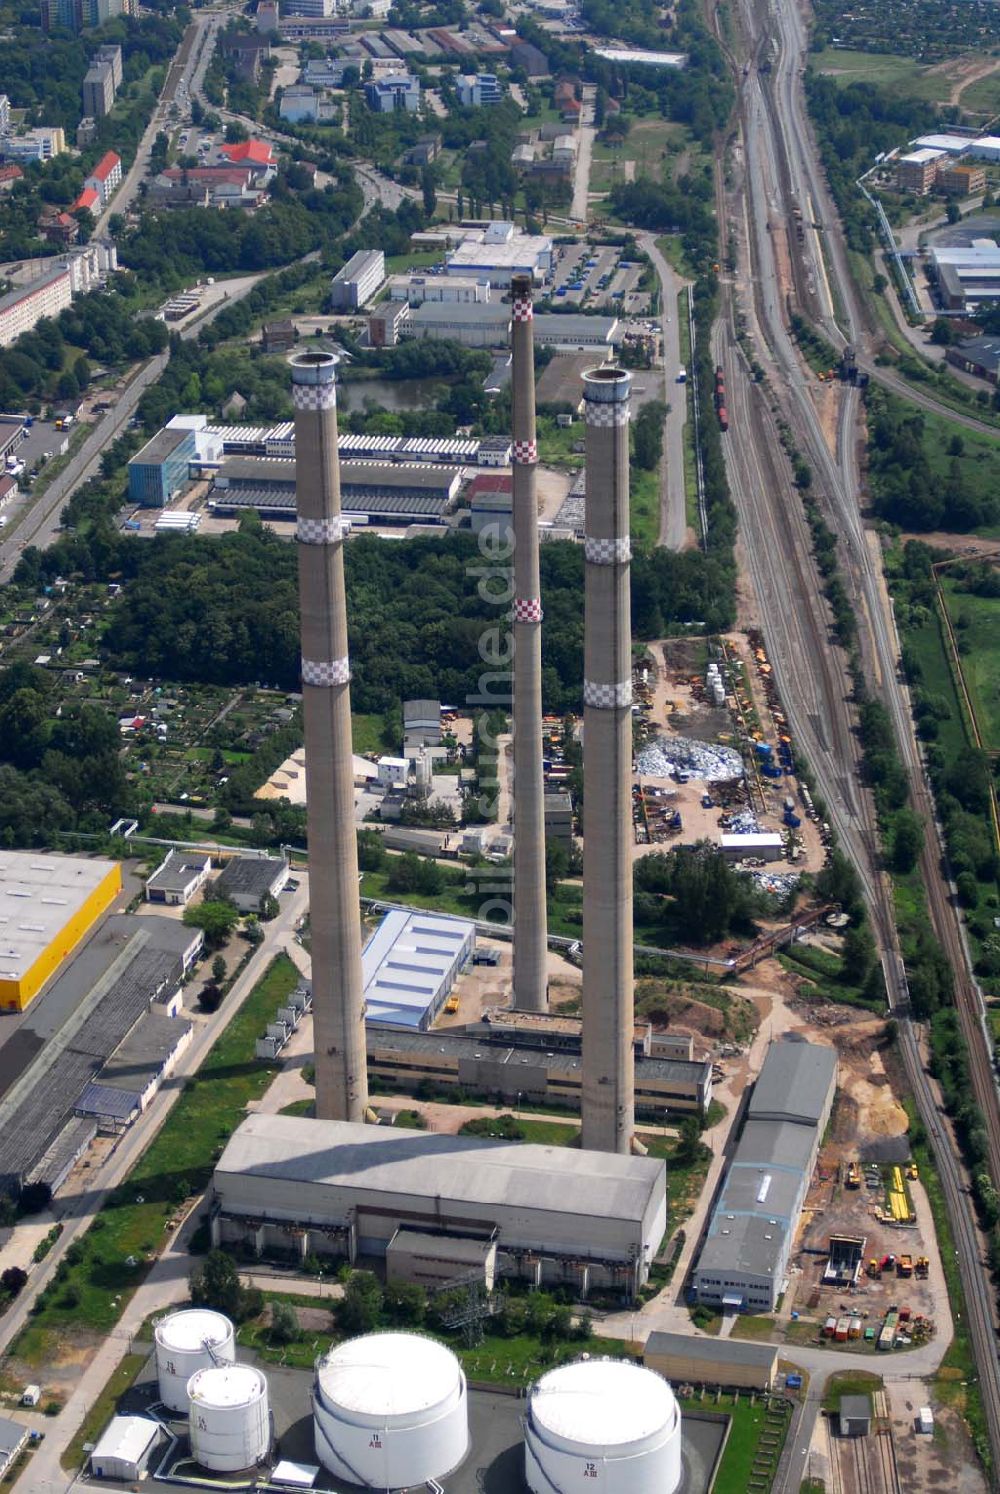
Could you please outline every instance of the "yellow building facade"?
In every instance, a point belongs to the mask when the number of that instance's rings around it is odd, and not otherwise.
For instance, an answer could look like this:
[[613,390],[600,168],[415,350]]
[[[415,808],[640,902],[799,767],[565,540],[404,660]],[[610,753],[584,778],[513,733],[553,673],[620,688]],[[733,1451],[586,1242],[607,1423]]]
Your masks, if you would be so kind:
[[121,867],[117,862],[25,852],[1,852],[0,857],[0,1010],[23,1011],[111,906],[122,889]]

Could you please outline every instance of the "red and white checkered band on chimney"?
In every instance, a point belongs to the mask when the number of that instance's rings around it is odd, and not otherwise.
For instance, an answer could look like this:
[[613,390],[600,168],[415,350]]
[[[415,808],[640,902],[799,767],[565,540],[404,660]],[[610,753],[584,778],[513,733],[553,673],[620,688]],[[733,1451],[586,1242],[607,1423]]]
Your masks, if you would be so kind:
[[525,465],[536,464],[538,460],[537,445],[535,439],[513,439],[512,444],[512,461]]
[[515,598],[513,605],[513,622],[518,623],[541,623],[543,619],[543,613],[540,599],[534,598]]
[[525,322],[533,319],[533,304],[530,298],[515,297],[512,301],[512,320],[516,322]]

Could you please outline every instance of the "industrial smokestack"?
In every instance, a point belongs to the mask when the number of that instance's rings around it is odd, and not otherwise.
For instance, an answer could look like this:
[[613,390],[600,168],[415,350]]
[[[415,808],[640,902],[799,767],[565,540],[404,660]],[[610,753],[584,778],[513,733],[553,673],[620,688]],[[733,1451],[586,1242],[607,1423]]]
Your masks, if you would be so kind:
[[513,814],[514,836],[513,867],[513,1004],[518,1009],[543,1013],[547,1008],[547,930],[543,764],[542,759],[541,617],[536,481],[537,460],[533,334],[533,284],[531,275],[512,276],[513,499],[512,514],[514,543],[513,664]]
[[357,846],[355,824],[349,666],[334,355],[308,351],[291,356],[295,432],[302,687],[305,734],[316,1103],[316,1117],[361,1122],[368,1104]]
[[599,367],[584,375],[586,445],[584,740],[583,1052],[582,1147],[621,1154],[630,1151],[634,1132],[634,1063],[632,1049],[634,1022],[631,772],[632,759],[629,492],[629,404],[631,377],[625,370]]

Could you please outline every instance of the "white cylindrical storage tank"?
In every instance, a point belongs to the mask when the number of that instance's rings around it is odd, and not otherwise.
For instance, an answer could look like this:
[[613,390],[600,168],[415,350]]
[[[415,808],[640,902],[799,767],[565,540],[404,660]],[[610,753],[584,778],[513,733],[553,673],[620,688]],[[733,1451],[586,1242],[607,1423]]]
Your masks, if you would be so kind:
[[268,1389],[265,1376],[257,1368],[243,1364],[225,1364],[198,1370],[188,1382],[189,1412],[189,1432],[192,1456],[205,1469],[218,1472],[236,1472],[252,1468],[268,1454],[271,1440]]
[[469,1446],[466,1377],[454,1353],[435,1341],[413,1333],[377,1333],[353,1339],[335,1348],[318,1363],[313,1396],[316,1455],[325,1468],[337,1478],[381,1490],[401,1489],[449,1476],[466,1458]]
[[155,1349],[160,1399],[167,1408],[186,1415],[188,1407],[187,1385],[192,1375],[198,1370],[220,1362],[232,1363],[235,1358],[235,1340],[233,1324],[221,1313],[205,1309],[190,1309],[175,1312],[161,1319],[154,1327]]
[[674,1494],[682,1477],[680,1410],[670,1385],[653,1371],[626,1361],[597,1359],[582,1360],[554,1369],[537,1381],[529,1393],[525,1443],[525,1477],[532,1494],[576,1494],[581,1488],[615,1494]]

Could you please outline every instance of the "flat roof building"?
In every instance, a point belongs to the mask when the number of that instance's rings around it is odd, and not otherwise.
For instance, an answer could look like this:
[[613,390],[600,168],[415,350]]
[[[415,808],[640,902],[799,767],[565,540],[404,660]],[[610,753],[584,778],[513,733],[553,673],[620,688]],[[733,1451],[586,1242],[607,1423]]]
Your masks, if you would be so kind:
[[29,1429],[23,1424],[7,1417],[0,1417],[0,1475],[4,1474],[14,1463],[28,1439]]
[[[484,305],[425,302],[411,309],[407,322],[400,329],[401,338],[432,338],[457,341],[466,346],[492,347],[507,346],[510,340],[510,307],[499,302]],[[591,348],[607,350],[621,338],[617,317],[576,314],[541,313],[534,316],[535,345],[575,351]]]
[[872,1406],[870,1396],[863,1394],[840,1396],[838,1417],[840,1435],[844,1437],[863,1436],[869,1435],[871,1430]]
[[279,1115],[251,1115],[237,1128],[216,1167],[213,1184],[212,1235],[214,1245],[249,1243],[259,1253],[300,1251],[383,1257],[400,1224],[449,1236],[496,1240],[499,1275],[530,1275],[537,1282],[570,1282],[584,1295],[591,1285],[615,1286],[631,1297],[643,1285],[666,1230],[665,1166],[655,1159],[416,1132]]
[[695,1300],[729,1311],[771,1312],[782,1290],[796,1231],[836,1088],[836,1056],[832,1048],[787,1040],[770,1045],[748,1107],[748,1118],[727,1169],[691,1279]]
[[467,239],[446,253],[445,275],[469,278],[487,277],[493,286],[509,287],[512,276],[518,273],[530,274],[539,282],[552,264],[552,240],[547,236],[521,233],[508,224],[490,224],[480,239]]
[[128,463],[128,481],[129,501],[143,507],[164,507],[188,482],[191,462],[197,457],[196,432],[192,429],[166,427],[154,435]]
[[191,1042],[194,1030],[192,1023],[149,1010],[135,1025],[118,1046],[93,1080],[87,1084],[75,1106],[75,1114],[82,1118],[93,1118],[102,1132],[110,1134],[123,1130],[146,1109],[162,1083],[172,1073],[178,1059]]
[[919,137],[910,143],[914,151],[929,150],[957,157],[970,150],[975,142],[972,136],[947,133],[933,133]]
[[163,1438],[163,1430],[158,1422],[145,1417],[128,1415],[115,1415],[90,1453],[90,1472],[95,1477],[133,1484],[144,1477],[150,1457]]
[[780,859],[784,852],[784,840],[781,834],[776,832],[757,832],[724,834],[720,836],[719,847],[726,860],[740,860],[747,857],[761,858],[767,861]]
[[663,68],[676,69],[685,66],[687,59],[686,54],[640,49],[630,49],[607,46],[597,46],[592,49],[596,55],[610,62],[622,65],[639,65]]
[[215,896],[232,902],[241,913],[259,913],[267,897],[277,897],[288,881],[289,869],[287,860],[278,857],[237,855],[229,860],[214,885],[213,892]]
[[940,164],[947,159],[944,151],[923,148],[898,157],[895,163],[896,184],[899,190],[921,196],[929,193],[935,182]]
[[[378,522],[398,524],[439,518],[456,497],[462,480],[460,469],[419,462],[400,463],[341,460],[341,494],[345,516],[360,514]],[[295,463],[290,459],[234,458],[223,461],[209,497],[210,507],[221,513],[237,513],[252,507],[266,517],[293,520],[296,514]]]
[[946,360],[961,369],[996,385],[1000,382],[1000,336],[984,336],[965,340],[946,349]]
[[767,1391],[774,1383],[778,1368],[779,1350],[770,1344],[736,1340],[732,1338],[720,1339],[654,1330],[646,1340],[643,1357],[644,1364],[672,1383],[730,1387]]
[[373,297],[385,281],[385,256],[383,250],[364,250],[356,252],[335,275],[331,283],[331,298],[334,309],[344,311],[358,309]]
[[362,955],[366,1025],[426,1030],[440,1011],[461,971],[467,966],[475,947],[475,925],[471,920],[394,909],[389,911],[367,942]]
[[936,281],[942,305],[948,310],[972,310],[982,302],[1000,299],[1000,246],[994,239],[983,237],[969,245],[931,248],[928,258],[928,265]]
[[0,851],[0,1010],[23,1011],[45,983],[65,961],[115,899],[122,887],[120,863],[105,860],[44,854],[39,852]]

